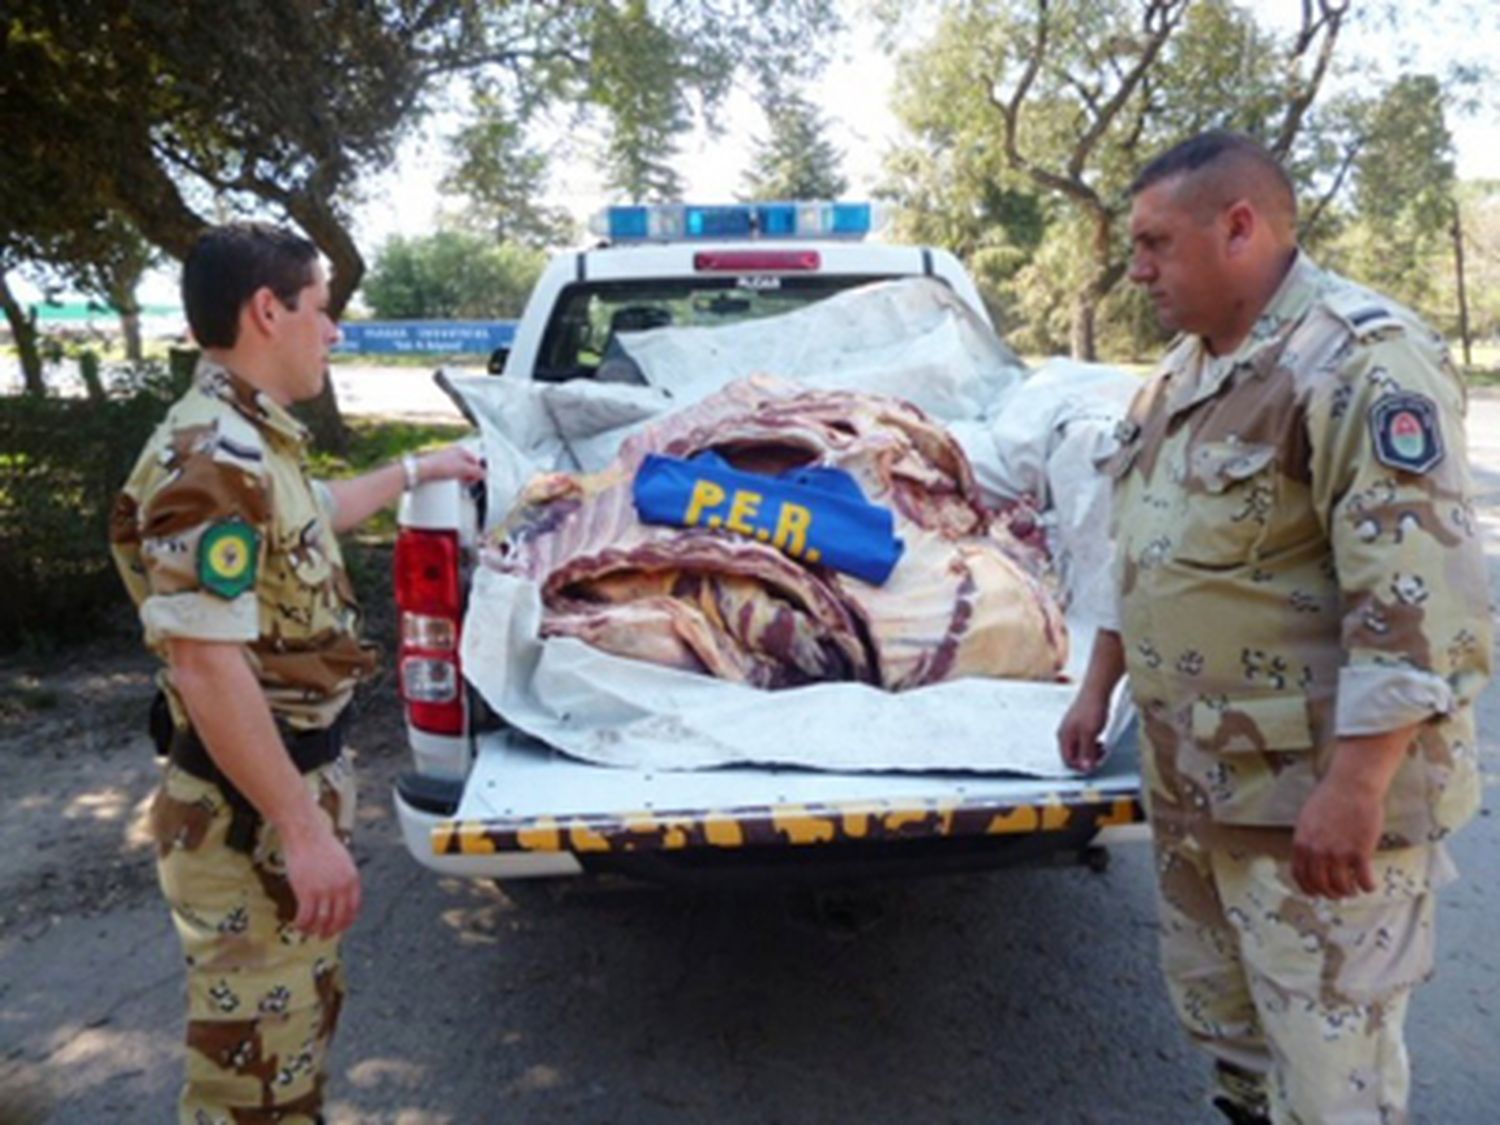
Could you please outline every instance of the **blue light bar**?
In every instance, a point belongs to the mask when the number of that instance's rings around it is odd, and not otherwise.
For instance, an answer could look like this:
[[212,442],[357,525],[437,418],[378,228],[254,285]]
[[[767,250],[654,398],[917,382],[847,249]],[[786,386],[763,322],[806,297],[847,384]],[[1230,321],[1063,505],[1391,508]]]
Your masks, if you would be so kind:
[[761,233],[769,237],[793,237],[797,232],[797,209],[795,204],[778,204],[764,204],[757,207],[758,226]]
[[872,223],[871,207],[868,203],[858,204],[836,203],[831,206],[831,233],[838,235],[863,236],[870,231]]
[[810,201],[778,201],[774,202],[718,205],[678,204],[610,206],[596,215],[590,225],[594,233],[616,243],[772,238],[783,239],[860,239],[870,233],[878,223],[875,207],[869,203]]
[[754,208],[746,206],[687,206],[685,210],[686,238],[750,238],[755,232]]
[[609,208],[609,235],[612,240],[621,241],[635,240],[648,238],[650,233],[650,209],[643,206]]

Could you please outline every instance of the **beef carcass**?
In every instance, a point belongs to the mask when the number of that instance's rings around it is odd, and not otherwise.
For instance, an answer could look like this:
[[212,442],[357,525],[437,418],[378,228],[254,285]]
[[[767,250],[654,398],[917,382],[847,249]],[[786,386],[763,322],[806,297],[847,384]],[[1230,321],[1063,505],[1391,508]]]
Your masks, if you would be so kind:
[[[1058,606],[1044,580],[1045,554],[1010,530],[1031,528],[1033,512],[990,512],[982,502],[967,459],[953,437],[915,407],[896,399],[844,391],[816,391],[764,375],[737,381],[699,403],[662,419],[625,442],[616,461],[598,474],[546,474],[531,481],[481,554],[485,565],[538,582],[544,606],[543,635],[577,637],[608,652],[772,688],[829,680],[856,680],[898,691],[961,676],[1054,679],[1067,659],[1067,635]],[[632,502],[633,477],[649,453],[685,458],[710,450],[742,471],[769,473],[810,466],[838,467],[856,479],[869,502],[890,508],[906,548],[888,581],[880,586],[789,557],[772,545],[721,530],[643,524]]]

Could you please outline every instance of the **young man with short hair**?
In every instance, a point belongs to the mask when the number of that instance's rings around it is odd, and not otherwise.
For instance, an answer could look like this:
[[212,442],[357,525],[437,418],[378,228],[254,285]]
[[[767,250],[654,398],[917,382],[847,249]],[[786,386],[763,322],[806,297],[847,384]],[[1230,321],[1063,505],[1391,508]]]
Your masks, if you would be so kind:
[[354,779],[342,749],[342,718],[356,683],[374,667],[375,654],[358,639],[359,613],[336,538],[421,480],[481,480],[481,461],[460,445],[397,462],[348,481],[316,482],[305,473],[308,434],[287,408],[321,393],[337,329],[328,312],[328,285],[313,243],[271,225],[244,223],[211,228],[199,239],[183,266],[183,299],[190,327],[203,352],[192,385],[148,441],[115,506],[110,545],[152,650],[164,659],[157,736],[169,760],[151,812],[160,879],[185,951],[188,972],[187,1077],[179,1108],[183,1122],[321,1121],[326,1052],[344,994],[339,940],[357,916],[361,897],[359,873],[348,849],[354,809]]

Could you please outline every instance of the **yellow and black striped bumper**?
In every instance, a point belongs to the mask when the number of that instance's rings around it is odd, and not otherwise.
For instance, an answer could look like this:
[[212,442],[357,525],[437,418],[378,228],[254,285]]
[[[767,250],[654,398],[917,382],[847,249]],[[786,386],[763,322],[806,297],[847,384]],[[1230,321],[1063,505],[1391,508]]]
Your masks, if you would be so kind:
[[432,852],[439,856],[480,855],[515,852],[578,854],[806,846],[913,839],[999,837],[1122,826],[1145,819],[1138,796],[1083,788],[1055,791],[1016,805],[975,800],[927,799],[765,805],[721,810],[657,811],[445,821],[432,829]]

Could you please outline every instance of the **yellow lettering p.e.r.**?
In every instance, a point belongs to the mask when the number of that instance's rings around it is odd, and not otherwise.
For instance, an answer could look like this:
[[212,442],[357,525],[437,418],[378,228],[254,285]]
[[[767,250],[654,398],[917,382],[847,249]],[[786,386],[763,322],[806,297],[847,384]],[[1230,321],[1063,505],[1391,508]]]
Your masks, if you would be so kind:
[[789,502],[783,502],[779,511],[773,541],[776,547],[795,557],[800,556],[805,548],[807,532],[812,522],[812,513],[808,508]]
[[753,520],[758,513],[763,498],[760,493],[747,490],[736,490],[732,497],[730,511],[724,526],[728,529],[750,537],[755,534],[755,527],[748,521]]
[[698,523],[705,509],[711,509],[722,503],[726,498],[726,492],[718,485],[711,480],[699,479],[694,482],[683,523],[692,527]]

